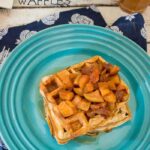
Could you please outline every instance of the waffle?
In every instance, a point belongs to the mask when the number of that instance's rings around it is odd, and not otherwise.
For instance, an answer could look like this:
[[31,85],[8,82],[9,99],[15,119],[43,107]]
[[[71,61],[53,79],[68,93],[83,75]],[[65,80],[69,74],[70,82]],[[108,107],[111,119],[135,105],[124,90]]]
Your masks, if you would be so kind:
[[129,89],[125,83],[120,77],[118,73],[120,69],[118,66],[109,63],[99,56],[94,56],[94,57],[60,71],[52,75],[43,77],[40,83],[40,92],[43,98],[44,102],[45,114],[51,133],[55,138],[59,144],[63,144],[68,142],[70,140],[82,135],[93,135],[102,132],[110,130],[126,122],[131,119],[131,114],[128,105],[129,94]]

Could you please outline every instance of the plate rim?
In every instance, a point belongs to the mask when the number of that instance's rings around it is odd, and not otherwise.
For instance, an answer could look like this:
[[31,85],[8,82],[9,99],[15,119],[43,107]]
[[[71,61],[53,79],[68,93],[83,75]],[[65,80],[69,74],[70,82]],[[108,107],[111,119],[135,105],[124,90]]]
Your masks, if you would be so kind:
[[92,28],[103,30],[105,33],[105,31],[109,33],[110,31],[110,34],[115,34],[115,36],[118,36],[126,40],[127,41],[128,41],[138,48],[139,50],[140,48],[140,53],[142,54],[143,52],[144,57],[147,57],[150,61],[150,55],[148,55],[148,54],[145,50],[132,40],[125,36],[120,34],[105,27],[97,26],[98,25],[82,24],[64,24],[60,25],[49,27],[40,31],[39,31],[35,34],[34,34],[29,38],[22,42],[13,49],[11,53],[7,58],[6,60],[2,65],[0,68],[0,73],[3,68],[3,65],[4,67],[6,62],[7,64],[7,62],[9,58],[9,56],[10,58],[12,54],[16,53],[17,50],[15,49],[19,49],[24,43],[27,43],[37,37],[41,35],[42,34],[44,34],[44,32],[48,32],[49,30],[53,31],[51,30],[56,30],[60,28],[64,28],[68,26],[76,27],[80,27],[80,26],[84,28],[84,27],[87,28],[87,27]]
[[[6,61],[4,63],[0,69],[0,76],[1,78],[1,73],[9,61],[9,58],[13,57],[13,54],[18,53],[18,50],[25,44],[29,42],[27,41],[31,41],[31,38],[34,42],[34,39],[42,34],[44,34],[44,33],[49,31],[49,30],[53,31],[51,30],[56,30],[60,28],[67,28],[68,26],[77,27],[83,27],[81,28],[85,27],[92,28],[97,30],[98,29],[105,31],[103,32],[108,32],[109,34],[109,31],[112,36],[112,34],[114,35],[118,37],[118,36],[125,39],[125,40],[130,42],[131,43],[139,49],[140,49],[141,52],[138,53],[140,53],[145,57],[147,57],[150,61],[150,56],[138,45],[134,42],[126,37],[121,35],[117,33],[102,27],[89,25],[71,25],[65,24],[67,25],[60,25],[53,27],[48,28],[41,31],[34,35],[30,38],[26,40],[19,45],[14,48],[14,49],[8,57]],[[1,136],[2,140],[4,140],[4,141],[8,148],[9,146],[3,137],[4,132],[2,131],[0,136]],[[0,116],[0,121],[2,120]],[[0,86],[1,88],[1,84],[0,82]],[[1,108],[0,111],[2,111]],[[2,133],[3,132],[3,135]]]

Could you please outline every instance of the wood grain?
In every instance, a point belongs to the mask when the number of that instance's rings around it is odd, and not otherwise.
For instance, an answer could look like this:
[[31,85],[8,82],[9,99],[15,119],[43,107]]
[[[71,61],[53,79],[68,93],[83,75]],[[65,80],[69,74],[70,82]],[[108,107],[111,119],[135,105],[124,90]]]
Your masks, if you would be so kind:
[[65,5],[74,6],[87,6],[92,4],[97,5],[117,5],[118,0],[14,0],[14,2],[13,6],[16,7],[47,7],[62,6],[67,6]]
[[[33,21],[41,18],[49,14],[49,13],[63,11],[77,8],[79,7],[74,7],[60,8],[56,7],[58,8],[32,8],[20,9],[4,10],[0,10],[0,20],[1,18],[0,28],[3,28],[9,26],[16,26],[29,23]],[[104,6],[106,7],[98,7],[98,8],[104,17],[108,25],[111,25],[117,19],[121,16],[127,15],[128,14],[124,12],[118,7]],[[150,41],[150,6],[144,11],[143,15],[145,20],[145,25],[147,32],[147,38],[149,43]]]

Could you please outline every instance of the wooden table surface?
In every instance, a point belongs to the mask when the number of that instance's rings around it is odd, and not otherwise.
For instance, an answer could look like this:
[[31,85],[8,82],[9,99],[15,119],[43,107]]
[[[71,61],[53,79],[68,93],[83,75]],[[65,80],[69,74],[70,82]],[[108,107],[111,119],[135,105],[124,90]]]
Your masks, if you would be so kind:
[[[107,24],[111,25],[115,20],[121,16],[127,15],[127,13],[121,10],[118,5],[116,0],[14,0],[13,7],[13,9],[0,9],[0,28],[4,28],[9,26],[15,26],[25,24],[41,18],[53,12],[62,11],[73,9],[85,6],[85,7],[93,4],[96,5],[105,19],[107,23]],[[147,33],[147,39],[148,53],[150,56],[150,6],[148,6],[146,10],[142,13],[145,20],[145,25]]]

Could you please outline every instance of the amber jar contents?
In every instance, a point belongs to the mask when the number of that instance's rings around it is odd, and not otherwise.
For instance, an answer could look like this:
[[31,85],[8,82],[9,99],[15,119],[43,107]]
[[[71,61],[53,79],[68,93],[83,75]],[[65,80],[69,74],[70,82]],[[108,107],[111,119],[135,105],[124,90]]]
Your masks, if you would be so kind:
[[120,0],[119,4],[122,9],[130,13],[135,12],[141,12],[150,4],[150,0]]

